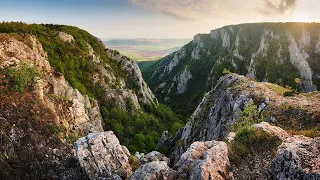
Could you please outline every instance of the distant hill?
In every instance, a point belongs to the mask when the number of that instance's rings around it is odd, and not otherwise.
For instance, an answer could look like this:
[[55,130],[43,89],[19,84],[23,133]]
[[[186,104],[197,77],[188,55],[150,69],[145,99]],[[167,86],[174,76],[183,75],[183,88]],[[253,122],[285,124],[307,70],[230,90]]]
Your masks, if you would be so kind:
[[157,46],[164,45],[175,45],[179,44],[183,45],[189,42],[192,39],[154,39],[142,38],[139,38],[135,39],[116,39],[105,41],[105,44],[108,46],[136,46],[153,45]]

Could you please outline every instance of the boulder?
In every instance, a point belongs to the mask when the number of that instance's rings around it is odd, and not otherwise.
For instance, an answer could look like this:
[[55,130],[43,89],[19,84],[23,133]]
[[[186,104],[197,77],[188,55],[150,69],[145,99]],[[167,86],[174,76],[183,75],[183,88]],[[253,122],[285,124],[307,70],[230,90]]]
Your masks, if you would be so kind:
[[282,144],[278,149],[277,154],[275,158],[272,162],[270,167],[270,171],[276,179],[293,180],[313,180],[320,179],[320,138],[318,137],[313,139],[303,136],[294,136],[292,137],[286,138]]
[[135,158],[136,158],[141,162],[139,163],[143,164],[155,161],[163,161],[167,162],[168,166],[170,165],[170,159],[165,156],[165,155],[160,153],[156,151],[153,151],[145,155],[143,154],[145,153],[141,153],[141,154],[138,152],[135,153]]
[[276,136],[282,140],[286,139],[287,138],[291,136],[286,132],[286,131],[279,127],[270,125],[269,123],[265,122],[261,122],[261,123],[253,125],[254,128],[263,130],[264,131]]
[[132,173],[132,169],[129,163],[129,158],[130,154],[126,147],[120,145],[119,141],[112,131],[106,131],[108,132],[96,133],[92,133],[85,137],[83,137],[77,140],[74,145],[76,150],[76,156],[78,159],[81,166],[84,170],[90,179],[102,179],[106,178],[119,179],[128,179]]
[[219,141],[209,141],[205,142],[194,142],[188,149],[185,153],[183,153],[178,163],[173,167],[179,172],[179,176],[187,178],[188,176],[190,180],[199,180],[197,179],[205,180],[214,179],[219,180],[226,179],[230,179],[228,171],[228,167],[230,166],[228,155],[227,146],[225,142]]
[[168,166],[166,161],[154,161],[145,164],[138,168],[130,178],[130,180],[148,180],[167,179],[173,179],[175,172]]

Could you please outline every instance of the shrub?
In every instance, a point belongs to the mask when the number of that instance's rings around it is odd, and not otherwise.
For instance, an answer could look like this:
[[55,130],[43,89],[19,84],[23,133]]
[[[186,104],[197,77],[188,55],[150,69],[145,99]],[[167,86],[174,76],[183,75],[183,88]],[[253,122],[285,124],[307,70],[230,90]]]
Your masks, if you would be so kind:
[[227,74],[231,74],[232,72],[228,69],[224,68],[223,72],[221,73],[225,75]]
[[25,88],[28,86],[33,85],[36,81],[41,75],[41,74],[36,67],[34,67],[26,63],[21,63],[20,66],[16,67],[13,67],[9,69],[8,74],[11,79],[13,83],[13,88],[15,91],[22,92],[24,88]]
[[256,123],[257,123],[262,120],[259,118],[259,114],[257,108],[257,106],[255,106],[253,100],[250,100],[246,107],[245,107],[244,111],[240,113],[241,115],[241,116],[238,121],[239,122],[234,123],[232,127],[235,132],[242,128],[251,126]]
[[270,135],[270,134],[261,130],[256,130],[255,128],[251,127],[243,127],[237,131],[235,139],[230,143],[228,145],[228,154],[230,161],[236,164],[240,162],[241,158],[243,158],[247,156],[247,155],[251,153],[264,151],[273,150],[281,144],[281,141],[278,137]]

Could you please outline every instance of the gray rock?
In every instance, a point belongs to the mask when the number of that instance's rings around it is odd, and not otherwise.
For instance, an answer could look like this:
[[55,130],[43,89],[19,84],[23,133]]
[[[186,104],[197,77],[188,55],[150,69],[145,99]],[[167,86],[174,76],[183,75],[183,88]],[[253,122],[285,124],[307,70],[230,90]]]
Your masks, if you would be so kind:
[[[174,173],[167,164],[167,162],[163,161],[156,161],[148,163],[147,163],[138,168],[133,174],[130,178],[130,180],[157,180],[161,174],[166,174],[163,172],[169,172],[167,171]],[[170,175],[172,174],[170,173],[169,173]],[[163,176],[162,177],[163,179]]]
[[[74,145],[76,150],[76,156],[81,166],[89,177],[91,179],[102,179],[109,178],[114,179],[125,178],[125,179],[129,178],[132,173],[132,169],[129,163],[129,158],[130,154],[126,147],[120,145],[119,141],[112,131],[106,131],[108,132],[96,133],[92,133],[85,137],[81,138],[76,141]],[[120,178],[114,178],[118,176]]]
[[228,168],[230,165],[228,157],[227,146],[225,142],[219,141],[209,141],[205,142],[194,142],[188,149],[185,153],[183,153],[178,163],[175,164],[174,169],[177,169],[180,177],[190,177],[187,179],[194,180],[205,180],[214,179],[221,180],[230,178],[229,175]]
[[64,32],[60,31],[58,35],[61,41],[62,40],[63,42],[67,42],[71,43],[75,41],[73,36]]
[[174,137],[175,141],[178,145],[173,148],[173,151],[170,157],[176,164],[181,155],[193,142],[197,141],[201,141],[222,140],[226,138],[229,133],[229,129],[230,125],[236,121],[239,117],[237,114],[244,109],[247,104],[251,99],[249,92],[235,93],[236,90],[230,87],[234,87],[238,84],[246,80],[246,78],[242,76],[232,74],[221,78],[215,88],[206,95],[193,114],[191,118],[182,130]]
[[286,132],[286,131],[279,127],[270,125],[269,123],[265,122],[261,122],[261,123],[253,125],[254,128],[259,129],[260,129],[271,134],[272,135],[274,135],[278,137],[282,140],[284,140],[289,137],[291,136]]
[[173,80],[177,85],[176,93],[179,94],[183,94],[187,89],[188,81],[193,77],[190,71],[186,68],[181,74],[173,79]]
[[277,154],[270,167],[270,172],[274,175],[276,179],[283,180],[316,180],[320,179],[320,150],[319,152],[320,146],[320,137],[314,139],[302,136],[293,136],[295,137],[290,137],[284,140],[282,144],[278,149]]
[[166,155],[159,153],[161,152],[153,151],[145,155],[143,154],[145,153],[141,153],[137,152],[135,154],[135,158],[139,160],[141,164],[143,164],[155,161],[163,161],[167,162],[168,166],[170,166],[170,159],[165,156]]

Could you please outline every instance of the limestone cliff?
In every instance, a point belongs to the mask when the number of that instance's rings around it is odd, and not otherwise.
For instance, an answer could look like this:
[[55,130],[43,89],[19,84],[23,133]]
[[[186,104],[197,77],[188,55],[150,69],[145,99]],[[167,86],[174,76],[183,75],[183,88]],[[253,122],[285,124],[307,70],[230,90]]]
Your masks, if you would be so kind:
[[319,128],[319,116],[316,115],[319,111],[318,106],[320,102],[318,93],[314,93],[314,95],[302,94],[298,96],[290,97],[285,97],[276,90],[282,87],[268,83],[261,83],[253,81],[243,76],[235,74],[231,74],[220,78],[216,86],[212,90],[205,94],[202,101],[194,112],[185,126],[173,137],[164,136],[158,145],[157,149],[164,149],[162,147],[171,150],[171,158],[173,162],[177,162],[182,153],[195,141],[225,140],[227,137],[233,124],[238,121],[243,111],[250,101],[253,101],[257,108],[258,114],[267,114],[266,119],[286,129],[298,132],[308,129]]
[[[178,112],[185,114],[190,114],[197,106],[201,99],[204,92],[210,90],[212,86],[216,85],[218,80],[223,74],[224,69],[255,79],[259,81],[276,83],[283,86],[287,85],[293,88],[297,88],[302,92],[309,92],[316,91],[320,84],[319,73],[319,43],[320,25],[316,23],[255,23],[253,24],[244,24],[227,26],[213,30],[208,34],[197,34],[192,41],[184,46],[178,51],[147,66],[143,66],[144,77],[151,88],[156,94],[160,101],[166,102]],[[187,69],[192,76],[184,76],[183,81],[183,88],[175,88],[181,86],[176,79]],[[300,78],[300,82],[295,83],[295,78]],[[184,105],[184,109],[178,108]]]

